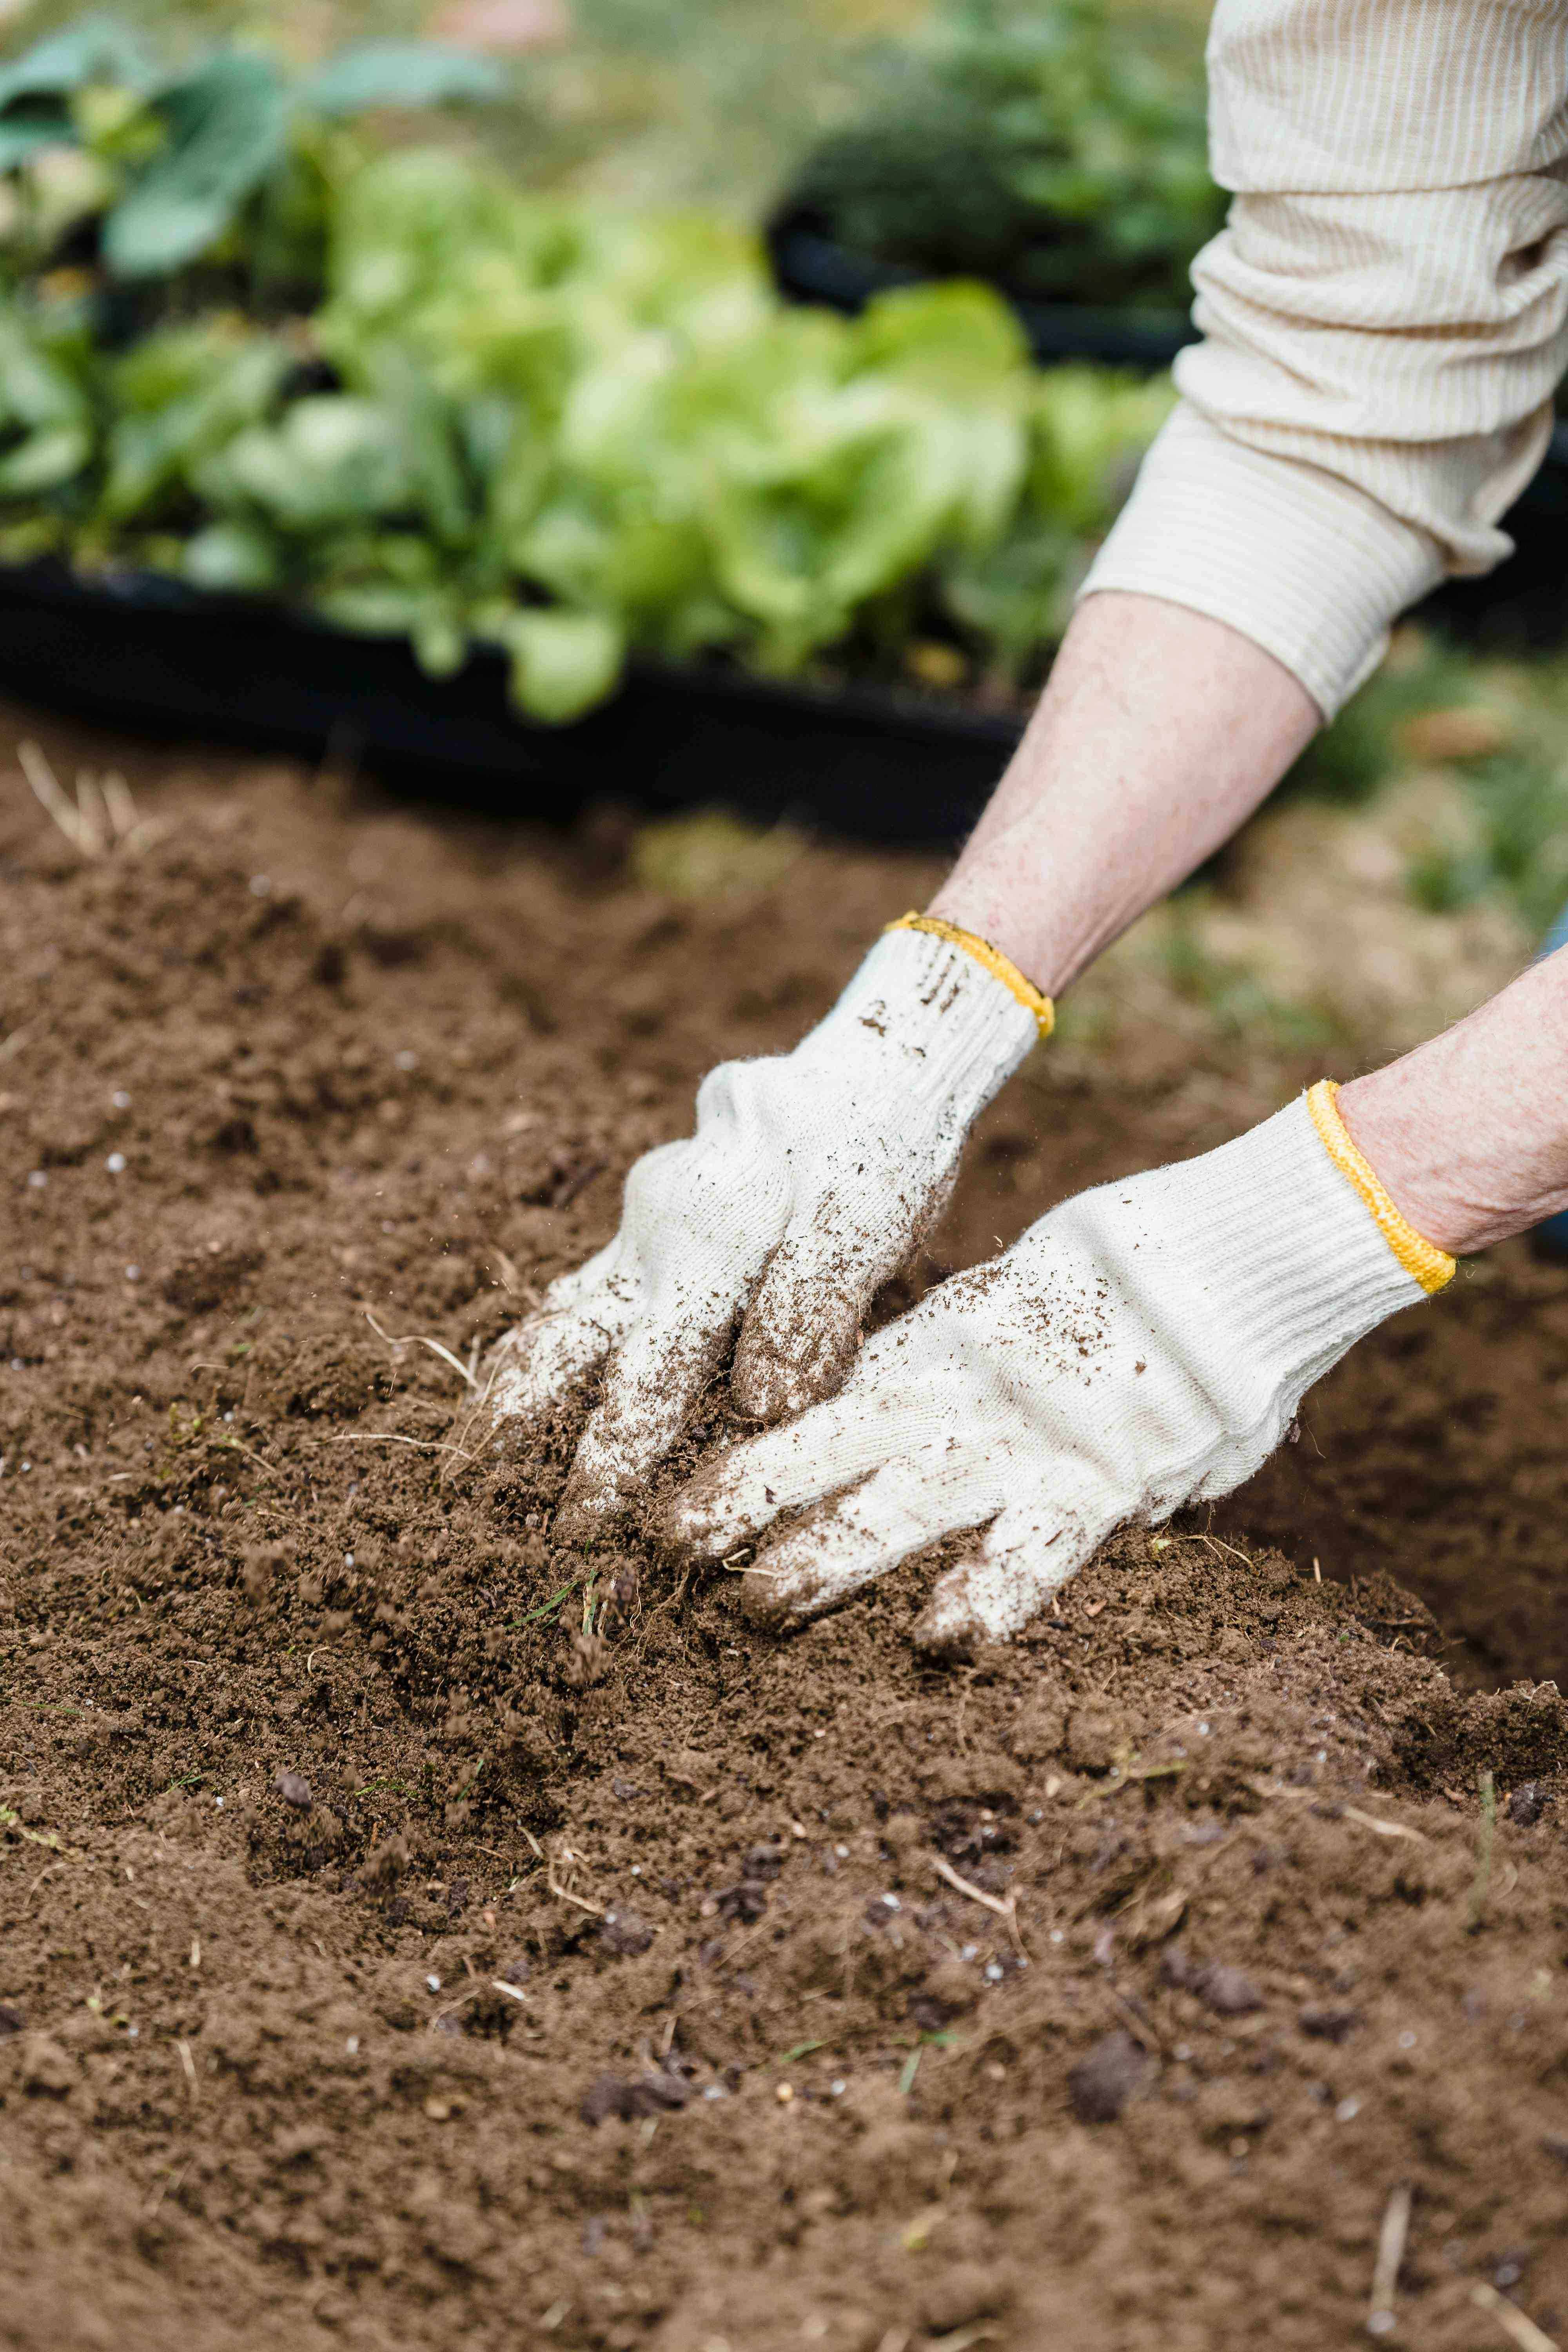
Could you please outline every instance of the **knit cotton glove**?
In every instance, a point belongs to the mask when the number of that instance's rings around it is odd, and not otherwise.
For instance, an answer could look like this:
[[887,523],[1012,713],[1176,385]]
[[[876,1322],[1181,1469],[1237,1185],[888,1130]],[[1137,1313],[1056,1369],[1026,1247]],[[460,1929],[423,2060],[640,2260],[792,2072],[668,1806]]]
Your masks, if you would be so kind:
[[602,1366],[605,1375],[554,1524],[565,1539],[580,1538],[634,1498],[669,1448],[738,1333],[731,1394],[742,1412],[766,1422],[829,1395],[853,1363],[866,1307],[938,1215],[950,1192],[969,1127],[1050,1024],[1050,1004],[986,944],[930,918],[908,918],[880,939],[832,1012],[789,1055],[721,1065],[700,1088],[695,1137],[652,1150],[630,1171],[617,1236],[588,1264],[551,1285],[541,1311],[502,1339],[491,1361],[479,1446],[505,1453]]
[[948,1281],[868,1343],[842,1392],[784,1427],[737,1444],[682,1490],[669,1508],[667,1533],[689,1555],[725,1559],[758,1538],[781,1511],[806,1512],[756,1551],[743,1583],[748,1609],[765,1621],[808,1616],[843,1600],[901,1559],[956,1530],[984,1530],[938,1582],[915,1633],[921,1646],[944,1650],[1011,1636],[1121,1524],[1162,1521],[1183,1504],[1224,1496],[1258,1468],[1289,1427],[1302,1395],[1363,1333],[1449,1279],[1455,1265],[1409,1227],[1348,1136],[1327,1081],[1258,1128],[1211,1153],[1082,1194],[1046,1215],[1000,1258]]

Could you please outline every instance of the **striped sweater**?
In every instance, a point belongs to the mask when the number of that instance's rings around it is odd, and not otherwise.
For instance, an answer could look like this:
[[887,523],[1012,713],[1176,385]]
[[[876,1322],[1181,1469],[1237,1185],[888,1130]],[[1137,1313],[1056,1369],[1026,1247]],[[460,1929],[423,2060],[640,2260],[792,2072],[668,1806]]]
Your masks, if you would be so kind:
[[1226,226],[1194,265],[1199,341],[1176,362],[1180,404],[1144,462],[1135,490],[1082,591],[1131,590],[1164,598],[1226,622],[1279,659],[1330,717],[1380,659],[1393,618],[1447,574],[1486,572],[1511,551],[1497,522],[1541,462],[1551,431],[1553,388],[1568,365],[1568,0],[1218,0],[1209,39],[1211,161],[1216,179],[1234,194]]

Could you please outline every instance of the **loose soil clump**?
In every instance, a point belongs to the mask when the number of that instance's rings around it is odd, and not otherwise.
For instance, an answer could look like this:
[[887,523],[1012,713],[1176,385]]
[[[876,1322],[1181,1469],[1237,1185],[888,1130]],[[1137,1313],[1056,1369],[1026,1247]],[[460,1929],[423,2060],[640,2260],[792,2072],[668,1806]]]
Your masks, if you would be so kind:
[[[1058,2344],[1119,2352],[1311,2351],[1364,2329],[1390,2200],[1410,2192],[1394,2340],[1479,2352],[1518,2320],[1568,2333],[1568,1737],[1561,1381],[1568,1361],[1568,1277],[1498,1251],[1433,1308],[1377,1336],[1310,1400],[1300,1442],[1218,1516],[1122,1534],[1018,1643],[954,1671],[922,1664],[907,1639],[933,1565],[918,1561],[838,1616],[775,1640],[740,1619],[733,1578],[680,1579],[633,1532],[588,1556],[551,1540],[572,1424],[496,1491],[452,1447],[468,1368],[550,1280],[608,1235],[631,1160],[689,1126],[694,1084],[718,1057],[785,1048],[828,1004],[878,928],[930,885],[920,861],[813,847],[752,894],[689,903],[629,882],[613,818],[566,842],[428,817],[331,782],[221,763],[161,780],[147,758],[130,775],[153,840],[87,861],[10,785],[0,802],[0,1087],[9,1225],[0,1271],[0,2342],[16,2352],[281,2352],[559,2346],[592,2352],[900,2352]],[[1042,1056],[988,1113],[949,1217],[887,1312],[1085,1182],[1221,1139],[1321,1066],[1186,1024],[1178,1052]],[[109,754],[54,730],[56,766]],[[726,1431],[721,1391],[687,1458]]]

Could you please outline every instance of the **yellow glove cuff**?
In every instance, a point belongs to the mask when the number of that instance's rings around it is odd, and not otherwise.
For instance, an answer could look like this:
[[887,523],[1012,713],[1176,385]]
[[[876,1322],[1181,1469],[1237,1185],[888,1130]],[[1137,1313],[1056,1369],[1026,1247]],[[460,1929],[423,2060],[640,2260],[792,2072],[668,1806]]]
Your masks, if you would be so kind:
[[907,929],[931,933],[969,954],[1008,990],[1017,1002],[1035,1017],[1042,1041],[1051,1034],[1056,1015],[1052,1000],[1037,991],[1009,959],[984,940],[940,918],[912,911],[884,927],[887,932]]
[[1426,1240],[1408,1223],[1350,1136],[1337,1106],[1338,1085],[1325,1078],[1308,1090],[1307,1104],[1318,1133],[1331,1160],[1363,1198],[1398,1262],[1429,1296],[1445,1286],[1457,1272],[1457,1260]]

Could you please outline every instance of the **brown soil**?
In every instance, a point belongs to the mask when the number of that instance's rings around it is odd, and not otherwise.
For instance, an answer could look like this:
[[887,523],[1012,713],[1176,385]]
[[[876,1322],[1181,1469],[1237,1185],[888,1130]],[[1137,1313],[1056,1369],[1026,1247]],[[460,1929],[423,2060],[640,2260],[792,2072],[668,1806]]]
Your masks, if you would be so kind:
[[[727,1579],[680,1585],[635,1541],[589,1564],[549,1541],[557,1459],[504,1501],[470,1491],[445,1444],[460,1383],[418,1334],[467,1360],[614,1225],[619,1180],[638,1150],[685,1128],[694,1081],[717,1056],[789,1044],[930,875],[912,861],[812,849],[752,896],[685,904],[626,879],[624,827],[605,820],[568,845],[433,821],[333,784],[220,764],[163,782],[132,772],[160,840],[84,865],[12,779],[0,787],[0,1091],[9,1220],[0,1284],[0,2343],[19,2352],[521,2347],[1181,2352],[1346,2343],[1364,2329],[1390,2196],[1414,2191],[1393,2340],[1466,2352],[1509,2342],[1497,2295],[1568,2335],[1568,1717],[1546,1676],[1568,1666],[1561,1402],[1568,1357],[1568,1279],[1502,1250],[1430,1311],[1372,1340],[1310,1402],[1305,1437],[1215,1521],[1119,1538],[1024,1641],[956,1674],[921,1666],[905,1640],[925,1566],[795,1639],[748,1631]],[[1172,996],[1122,1048],[1047,1054],[990,1113],[934,1259],[981,1256],[1068,1187],[1233,1133],[1320,1064],[1245,1045]],[[588,1568],[614,1600],[604,1640],[581,1633]],[[1464,1639],[1453,1680],[1423,1599]]]

